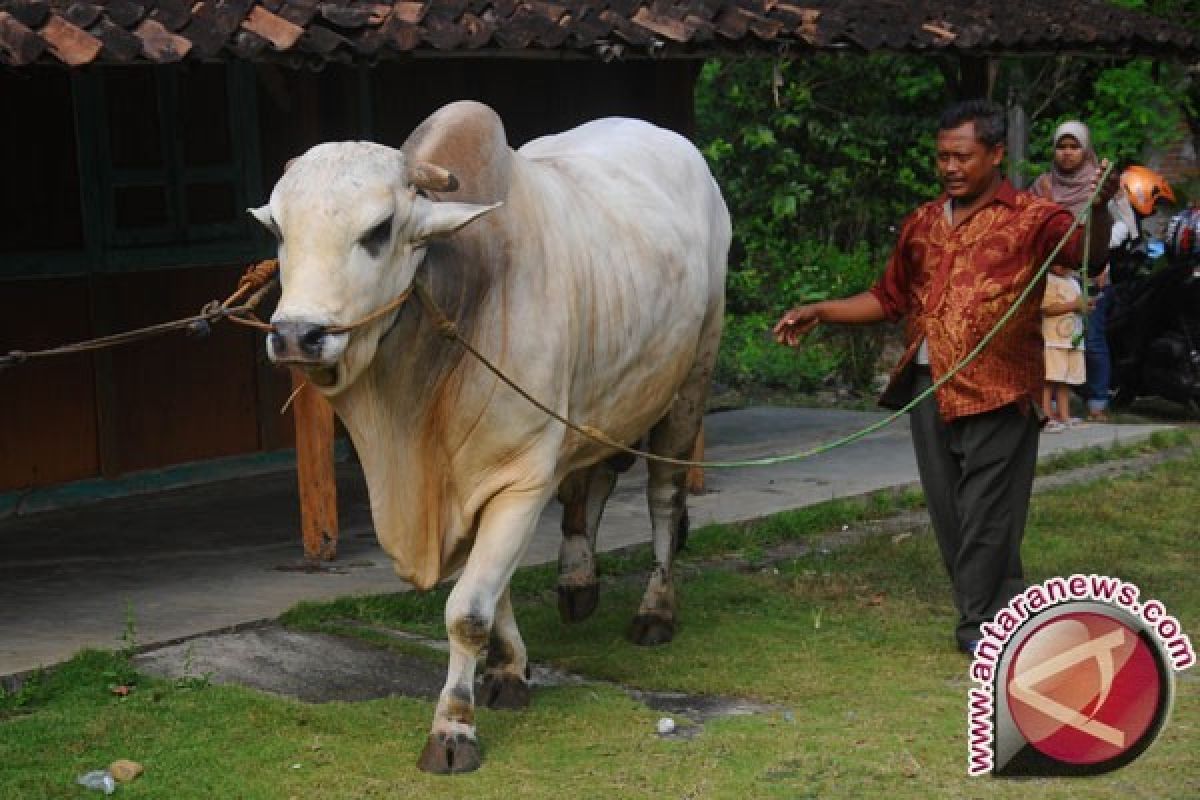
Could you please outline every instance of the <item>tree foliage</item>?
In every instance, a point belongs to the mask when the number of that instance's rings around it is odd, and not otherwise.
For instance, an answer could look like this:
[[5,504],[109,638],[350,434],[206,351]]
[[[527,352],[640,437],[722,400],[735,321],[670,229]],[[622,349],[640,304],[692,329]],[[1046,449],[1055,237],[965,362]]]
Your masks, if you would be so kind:
[[[1049,168],[1052,155],[1052,135],[1057,125],[1069,119],[1083,120],[1092,132],[1094,148],[1099,156],[1121,165],[1143,162],[1147,146],[1167,146],[1188,135],[1186,121],[1193,107],[1189,94],[1191,80],[1183,68],[1141,58],[1120,64],[1074,61],[1064,58],[1035,61],[1036,75],[1017,91],[1026,95],[1025,104],[1032,117],[1030,141],[1030,166],[1025,170],[1035,175]],[[1030,74],[1030,64],[1018,69],[1009,62],[1005,73]]]
[[800,61],[709,62],[703,70],[697,95],[697,118],[701,144],[725,192],[735,221],[735,250],[729,286],[730,307],[737,311],[776,310],[789,304],[862,290],[878,271],[875,258],[890,241],[893,229],[913,205],[936,190],[931,160],[932,140],[928,109],[942,94],[942,75],[918,60],[887,56],[863,57],[820,56]]
[[[789,60],[711,61],[704,66],[696,94],[698,141],[723,189],[735,224],[727,297],[731,314],[722,374],[733,381],[762,381],[795,388],[815,386],[833,372],[861,388],[872,379],[878,334],[817,339],[812,353],[800,359],[769,343],[765,328],[779,312],[795,304],[852,294],[867,288],[880,274],[900,223],[907,213],[939,192],[933,163],[934,121],[952,91],[955,64],[950,57],[836,54]],[[1081,118],[1090,126],[1098,154],[1122,165],[1143,161],[1147,145],[1164,146],[1188,134],[1196,89],[1185,68],[1144,59],[1125,62],[1074,57],[1003,59],[993,94],[999,103],[1019,101],[1031,116],[1028,174],[1033,176],[1050,167],[1052,129],[1066,119]],[[1124,0],[1121,4],[1168,16],[1189,0]]]

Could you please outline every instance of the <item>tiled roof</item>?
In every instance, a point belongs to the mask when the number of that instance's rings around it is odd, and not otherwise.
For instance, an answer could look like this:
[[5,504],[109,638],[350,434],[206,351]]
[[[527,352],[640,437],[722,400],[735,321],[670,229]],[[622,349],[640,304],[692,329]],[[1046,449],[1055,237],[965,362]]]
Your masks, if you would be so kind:
[[917,52],[948,49],[975,53],[1081,51],[1200,58],[1200,38],[1180,25],[1115,7],[1101,0],[911,0],[650,0],[431,0],[385,3],[350,0],[107,0],[0,0],[0,65],[117,63],[225,59],[279,60],[300,63],[370,60],[423,51],[485,52],[514,57],[557,51],[592,57],[701,56],[724,52],[802,52],[814,48],[847,48]]

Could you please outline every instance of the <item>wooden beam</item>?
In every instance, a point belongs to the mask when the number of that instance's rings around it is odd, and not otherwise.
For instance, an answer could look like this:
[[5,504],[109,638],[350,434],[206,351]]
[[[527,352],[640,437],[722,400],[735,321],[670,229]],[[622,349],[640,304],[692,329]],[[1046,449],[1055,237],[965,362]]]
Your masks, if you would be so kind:
[[[126,471],[122,463],[121,442],[118,419],[119,399],[114,370],[112,349],[101,349],[92,354],[93,371],[95,387],[95,407],[99,472],[104,478],[113,479]],[[87,277],[90,324],[93,335],[100,336],[115,333],[112,318],[113,293],[111,280],[90,272]]]
[[301,520],[305,561],[312,563],[335,560],[338,534],[337,493],[334,465],[334,413],[332,407],[316,389],[306,385],[308,379],[300,372],[292,370],[292,381],[297,393],[292,404],[296,427],[297,474],[301,509]]

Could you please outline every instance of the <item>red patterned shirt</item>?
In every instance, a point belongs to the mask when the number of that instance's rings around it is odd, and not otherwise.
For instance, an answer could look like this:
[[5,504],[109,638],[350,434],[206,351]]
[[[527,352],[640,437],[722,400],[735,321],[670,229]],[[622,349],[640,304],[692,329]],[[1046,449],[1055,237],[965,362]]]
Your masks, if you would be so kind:
[[[948,219],[945,195],[918,208],[906,219],[884,275],[871,290],[892,322],[905,317],[907,348],[879,402],[887,407],[898,407],[908,400],[908,369],[923,339],[927,341],[931,373],[935,381],[966,357],[1009,309],[1072,224],[1073,215],[1054,203],[1017,190],[1005,179],[990,202],[954,227]],[[945,421],[989,411],[1016,401],[1024,410],[1041,391],[1044,375],[1040,309],[1044,282],[1034,290],[981,354],[935,393],[940,413]],[[1078,265],[1082,259],[1084,236],[1080,226],[1063,247],[1056,261]]]

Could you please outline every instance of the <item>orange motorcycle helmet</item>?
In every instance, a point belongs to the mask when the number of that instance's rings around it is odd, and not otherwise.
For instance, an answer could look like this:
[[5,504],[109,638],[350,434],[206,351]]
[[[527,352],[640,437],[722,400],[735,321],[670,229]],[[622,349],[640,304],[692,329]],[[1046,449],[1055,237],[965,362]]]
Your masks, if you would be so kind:
[[1154,213],[1154,208],[1157,200],[1164,199],[1173,204],[1177,202],[1172,189],[1164,177],[1158,173],[1143,166],[1130,166],[1120,174],[1120,183],[1133,209],[1141,216],[1148,216]]

